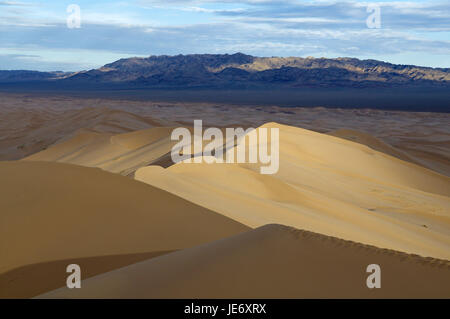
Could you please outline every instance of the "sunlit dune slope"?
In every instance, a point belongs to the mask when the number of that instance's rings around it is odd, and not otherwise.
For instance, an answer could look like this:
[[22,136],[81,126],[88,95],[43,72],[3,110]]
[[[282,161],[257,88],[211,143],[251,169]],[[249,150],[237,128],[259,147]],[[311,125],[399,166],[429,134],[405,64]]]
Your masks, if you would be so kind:
[[[433,170],[448,177],[450,176],[450,162],[449,158],[450,145],[448,141],[437,133],[427,131],[423,132],[423,128],[413,133],[423,137],[420,138],[407,135],[403,137],[405,141],[397,141],[396,148],[371,135],[361,131],[346,129],[341,129],[329,132],[327,134],[363,144],[373,149],[398,158]],[[430,122],[429,126],[438,129],[440,127]]]
[[295,127],[269,123],[262,127],[280,129],[280,161],[278,174],[270,175],[260,175],[259,164],[195,164],[179,163],[165,169],[155,166],[141,168],[135,174],[135,178],[180,196],[254,228],[271,223],[279,223],[328,235],[385,248],[450,260],[450,179],[433,171],[382,153],[361,144]]
[[[90,167],[97,167],[110,172],[120,174],[126,176],[132,176],[137,169],[149,165],[156,165],[169,166],[174,164],[171,159],[170,154],[172,149],[178,141],[171,139],[171,134],[176,127],[154,127],[152,128],[119,134],[101,133],[86,130],[82,130],[75,136],[63,142],[55,144],[45,150],[24,158],[23,161],[42,161],[67,163]],[[191,142],[189,152],[194,153],[193,141]],[[185,127],[192,133],[193,127]],[[208,144],[206,141],[202,144]]]
[[[214,242],[164,255],[90,278],[82,282],[82,289],[72,289],[62,288],[37,297],[44,298],[450,298],[450,265],[448,261],[426,258],[360,244],[279,225],[267,225],[257,229]],[[367,265],[378,264],[381,270],[381,289],[369,289],[366,283],[368,275]]]
[[[73,261],[94,257],[140,254],[157,254],[193,246],[235,234],[247,230],[247,227],[235,221],[184,200],[164,191],[122,176],[97,169],[59,163],[35,162],[0,162],[0,277],[19,267],[67,259]],[[96,262],[96,271],[101,272],[111,268],[111,259]],[[24,282],[23,277],[28,275],[27,271],[19,273],[19,278],[12,278],[7,284],[14,286],[15,282]],[[28,282],[28,286],[46,285],[46,276]],[[12,287],[1,285],[0,294],[4,297]],[[126,255],[119,263],[126,264]],[[136,255],[130,259],[136,261]]]
[[173,128],[167,127],[155,127],[149,129],[115,135],[106,133],[86,132],[80,132],[77,136],[62,143],[56,144],[48,149],[28,157],[23,160],[28,161],[48,161],[69,163],[84,166],[101,168],[107,171],[124,175],[131,175],[137,168],[157,162],[162,157],[169,152],[175,143],[170,140],[170,135]]
[[339,129],[326,134],[333,136],[345,139],[365,145],[375,150],[398,158],[402,160],[410,162],[416,164],[429,168],[425,163],[396,148],[369,134],[359,131],[348,129]]

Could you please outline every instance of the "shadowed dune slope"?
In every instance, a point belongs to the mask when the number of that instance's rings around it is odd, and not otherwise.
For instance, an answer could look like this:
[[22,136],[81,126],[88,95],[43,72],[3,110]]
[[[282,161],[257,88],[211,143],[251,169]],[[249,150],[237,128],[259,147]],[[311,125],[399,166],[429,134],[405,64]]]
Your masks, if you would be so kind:
[[[37,297],[46,298],[300,298],[450,298],[450,265],[448,261],[426,258],[360,244],[279,225],[267,225],[260,228],[221,240],[158,257],[93,277],[82,282],[82,288],[70,290],[64,287]],[[365,283],[369,275],[366,271],[369,264],[378,264],[381,268],[381,289],[369,289]]]
[[0,274],[0,298],[14,299],[19,298],[31,298],[43,293],[65,286],[67,278],[70,274],[66,272],[67,265],[76,264],[80,266],[82,276],[83,280],[99,274],[162,255],[172,251],[155,251],[157,252],[131,254],[111,255],[57,260],[28,265],[14,269],[5,273]]
[[279,129],[280,141],[280,156],[279,171],[273,175],[260,175],[260,164],[207,164],[179,163],[165,169],[155,166],[144,167],[135,172],[135,178],[170,192],[236,220],[253,228],[272,223],[277,223],[375,246],[444,259],[450,259],[450,179],[433,171],[382,153],[361,144],[295,127],[271,123],[261,127]]
[[[59,163],[35,162],[0,162],[0,268],[0,275],[23,266],[61,260],[105,256],[171,251],[196,245],[232,235],[247,230],[246,226],[213,212],[184,200],[164,191],[116,174],[112,174],[98,169]],[[34,286],[40,282],[32,282]]]

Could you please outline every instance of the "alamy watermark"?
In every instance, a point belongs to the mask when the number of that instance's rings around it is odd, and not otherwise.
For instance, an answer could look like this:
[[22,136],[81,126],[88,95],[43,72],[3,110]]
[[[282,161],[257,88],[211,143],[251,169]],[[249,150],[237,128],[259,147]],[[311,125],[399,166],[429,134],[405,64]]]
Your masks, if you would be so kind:
[[66,23],[68,28],[71,29],[77,28],[81,28],[81,9],[79,5],[75,4],[71,4],[69,5],[68,5],[66,10],[69,15],[67,18]]
[[77,264],[69,264],[66,268],[66,272],[71,274],[67,277],[66,282],[66,286],[70,289],[77,288],[81,288],[81,269],[79,265]]
[[182,127],[174,129],[171,135],[171,140],[180,141],[173,146],[171,153],[171,158],[174,163],[205,163],[209,164],[216,163],[260,163],[260,174],[274,174],[278,172],[279,168],[279,129],[262,127],[256,129],[252,128],[245,129],[241,128],[225,128],[225,137],[222,129],[210,127],[203,132],[202,120],[194,120],[193,135],[191,130]]
[[372,273],[367,277],[366,281],[366,284],[369,289],[380,288],[381,288],[381,267],[377,264],[371,264],[367,266],[366,271],[368,273]]
[[366,12],[371,14],[367,17],[366,22],[367,27],[373,29],[380,29],[381,27],[381,9],[380,5],[375,3],[372,3],[367,6]]

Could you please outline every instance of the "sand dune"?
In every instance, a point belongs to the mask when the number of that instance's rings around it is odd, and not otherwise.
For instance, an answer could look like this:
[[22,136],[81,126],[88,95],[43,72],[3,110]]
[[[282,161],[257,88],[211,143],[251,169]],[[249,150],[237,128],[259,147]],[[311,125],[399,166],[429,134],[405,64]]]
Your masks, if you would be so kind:
[[349,129],[366,132],[371,135],[417,159],[438,172],[450,176],[450,132],[449,128],[450,115],[446,113],[412,112],[391,111],[367,109],[347,109],[316,107],[306,107],[252,106],[209,103],[167,102],[133,99],[72,97],[59,95],[31,94],[16,94],[0,93],[0,160],[20,159],[42,150],[57,142],[70,138],[80,129],[88,129],[96,132],[116,134],[159,126],[177,126],[180,122],[191,126],[194,119],[203,119],[205,124],[217,127],[231,127],[237,124],[242,127],[256,127],[274,120],[284,124],[308,129],[324,133],[342,129]]
[[360,131],[347,129],[339,129],[326,134],[345,139],[365,145],[375,150],[398,158],[402,160],[410,162],[428,168],[426,163],[421,161],[394,147],[386,143],[379,139],[374,137],[369,134]]
[[[137,169],[150,165],[155,165],[170,166],[174,164],[170,156],[171,151],[173,147],[178,141],[171,141],[171,133],[177,127],[154,127],[152,128],[119,134],[101,133],[84,130],[81,130],[75,137],[71,138],[66,141],[53,145],[47,149],[22,159],[24,161],[38,161],[57,162],[73,164],[90,167],[97,167],[109,172],[116,173],[126,176],[132,176]],[[193,154],[194,150],[193,143],[189,152]],[[187,129],[193,132],[193,127],[186,126]],[[203,144],[209,144],[205,140]]]
[[157,127],[139,131],[115,135],[106,133],[82,132],[73,138],[61,143],[54,145],[48,149],[32,155],[23,159],[25,161],[41,161],[60,162],[73,164],[90,167],[96,167],[101,168],[107,171],[124,175],[132,175],[137,168],[158,162],[160,158],[169,153],[172,147],[175,143],[170,140],[170,134],[173,128],[169,127]]
[[59,143],[67,140],[78,134],[80,130],[86,130],[94,132],[115,134],[145,129],[151,127],[166,125],[170,122],[158,120],[121,110],[117,110],[105,107],[83,107],[73,106],[69,108],[65,105],[58,105],[58,107],[51,107],[44,101],[46,107],[34,107],[29,109],[20,104],[14,107],[6,107],[1,104],[0,135],[0,160],[8,160],[19,159],[45,149],[55,143]]
[[[279,225],[266,225],[266,226],[228,238],[158,257],[93,277],[82,282],[81,289],[71,289],[63,288],[38,296],[38,298],[450,298],[450,262],[406,254],[399,252],[373,247]],[[369,264],[378,264],[381,268],[381,289],[369,289],[365,283],[369,274],[366,270]]]
[[258,164],[192,164],[180,163],[165,169],[155,166],[143,167],[136,172],[135,178],[165,190],[238,221],[253,228],[272,223],[277,223],[375,246],[450,260],[450,178],[427,169],[382,153],[363,145],[343,139],[298,128],[272,123],[262,126],[280,128],[280,171],[274,175],[260,175]]
[[[0,162],[0,279],[0,297],[25,297],[48,286],[50,282],[65,281],[66,275],[58,280],[52,270],[51,262],[66,260],[77,260],[81,262],[87,258],[96,257],[95,266],[90,272],[99,273],[146,257],[196,245],[232,235],[250,229],[230,219],[186,201],[164,191],[119,175],[110,173],[97,169],[58,163],[18,161],[20,162]],[[148,254],[146,256],[136,257],[136,254]],[[41,264],[50,262],[50,266],[46,267]]]
[[[363,144],[373,149],[398,158],[433,170],[450,177],[450,169],[449,150],[450,144],[446,139],[439,136],[437,133],[435,138],[433,133],[427,132],[425,138],[414,140],[411,136],[404,142],[399,142],[397,147],[392,146],[382,140],[362,131],[347,129],[339,129],[327,133],[327,134]],[[429,125],[434,128],[439,130],[439,126]]]

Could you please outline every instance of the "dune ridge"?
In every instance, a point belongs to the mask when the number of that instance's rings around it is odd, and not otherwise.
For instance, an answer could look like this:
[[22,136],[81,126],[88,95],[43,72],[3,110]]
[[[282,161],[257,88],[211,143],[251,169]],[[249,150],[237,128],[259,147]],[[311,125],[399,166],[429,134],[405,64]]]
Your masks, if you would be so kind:
[[[73,289],[61,288],[36,297],[38,298],[450,298],[450,265],[448,261],[422,257],[374,247],[280,225],[267,225],[260,228],[227,238],[144,261],[93,277],[84,281],[81,289]],[[369,289],[366,284],[367,266],[375,263],[381,267],[381,289]]]
[[132,175],[137,168],[149,165],[156,162],[170,151],[175,142],[170,140],[170,132],[174,129],[170,127],[155,127],[144,130],[114,135],[114,134],[90,132],[81,132],[73,138],[65,142],[59,143],[44,151],[34,154],[23,159],[23,161],[43,161],[67,163],[90,167],[97,167],[110,172],[125,175]]

